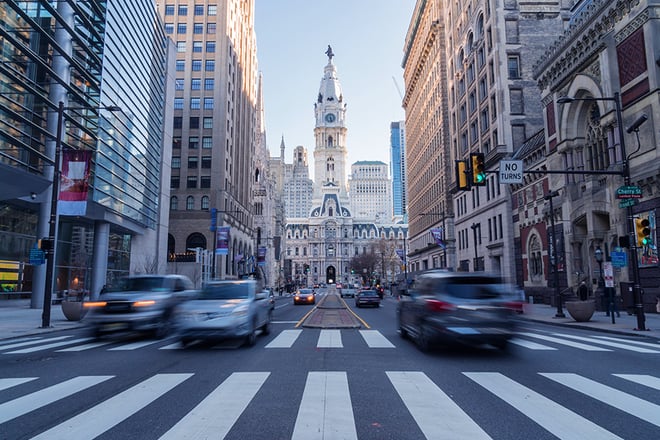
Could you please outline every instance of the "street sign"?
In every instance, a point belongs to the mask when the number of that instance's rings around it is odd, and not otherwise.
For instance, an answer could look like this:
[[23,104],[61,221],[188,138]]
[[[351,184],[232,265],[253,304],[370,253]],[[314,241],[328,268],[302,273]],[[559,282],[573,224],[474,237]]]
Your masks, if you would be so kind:
[[638,199],[636,198],[628,198],[621,200],[619,203],[619,207],[622,208],[626,208],[637,205],[638,203]]
[[36,266],[41,265],[45,263],[45,255],[44,251],[38,248],[31,248],[29,254],[29,264],[32,265]]
[[613,267],[622,268],[627,266],[627,253],[624,251],[614,250],[616,251],[612,251],[610,255],[612,264]]
[[523,160],[500,160],[499,176],[499,180],[501,184],[506,184],[523,183]]
[[610,287],[608,288],[614,287],[614,277],[613,266],[612,262],[603,262],[603,274],[605,283],[605,287]]
[[640,198],[642,198],[642,188],[635,186],[620,186],[616,191],[617,199]]

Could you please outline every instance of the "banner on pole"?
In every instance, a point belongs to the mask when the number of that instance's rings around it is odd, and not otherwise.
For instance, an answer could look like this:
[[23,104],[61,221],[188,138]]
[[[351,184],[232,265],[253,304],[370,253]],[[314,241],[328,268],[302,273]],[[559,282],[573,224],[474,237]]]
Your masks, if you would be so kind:
[[262,246],[258,248],[257,260],[257,264],[260,266],[265,266],[267,249],[267,248]]
[[446,248],[446,243],[445,245],[444,239],[443,228],[439,227],[437,228],[432,228],[431,231],[430,231],[436,244],[444,249]]
[[81,150],[65,149],[62,155],[62,171],[60,175],[60,184],[58,200],[58,210],[59,214],[64,215],[83,216],[86,212],[87,199],[89,186],[90,166],[92,155],[92,151],[86,150]]
[[217,234],[216,249],[215,251],[216,255],[228,255],[230,236],[230,227],[217,227]]

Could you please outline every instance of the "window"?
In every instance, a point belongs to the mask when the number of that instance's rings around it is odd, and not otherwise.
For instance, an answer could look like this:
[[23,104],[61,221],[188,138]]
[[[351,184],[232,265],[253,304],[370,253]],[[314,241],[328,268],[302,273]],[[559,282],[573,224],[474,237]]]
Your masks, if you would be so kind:
[[184,71],[185,69],[185,61],[183,60],[176,60],[176,71]]
[[192,196],[188,196],[186,200],[186,210],[193,210],[194,208],[194,197]]
[[189,128],[192,129],[199,129],[199,117],[190,117],[189,122]]
[[180,34],[186,34],[187,30],[187,25],[184,23],[178,23],[177,26],[177,33]]
[[204,5],[194,5],[194,15],[196,16],[200,16],[204,15]]
[[188,189],[192,189],[197,188],[197,176],[188,176],[187,179],[187,187]]
[[202,156],[201,161],[201,168],[204,169],[210,169],[212,166],[212,157],[210,156]]
[[173,149],[180,149],[181,147],[181,137],[173,137],[172,144]]
[[202,139],[202,148],[205,149],[211,149],[213,146],[212,137],[208,136],[204,136]]
[[179,169],[181,164],[181,158],[177,156],[176,157],[172,157],[172,168],[175,169]]
[[168,16],[172,16],[174,15],[175,7],[174,5],[169,4],[165,6],[165,15]]
[[[210,206],[209,200],[209,196],[203,196],[201,200],[201,209],[207,211],[208,211]],[[203,186],[203,181],[202,184]]]
[[174,103],[173,106],[175,110],[179,110],[183,109],[183,98],[178,98],[178,97],[174,99]]
[[205,79],[204,88],[206,90],[213,90],[214,88],[214,79],[212,78],[207,78]]
[[207,34],[215,34],[216,32],[216,23],[207,23]]
[[198,149],[199,147],[199,138],[196,136],[190,136],[189,139],[189,149]]
[[173,34],[174,32],[174,24],[172,23],[166,23],[164,27],[166,35],[167,34]]
[[193,78],[191,81],[191,90],[200,90],[201,86],[201,79],[197,78]]
[[184,79],[180,78],[176,78],[178,79],[175,79],[175,90],[183,90],[184,88]]
[[188,169],[197,169],[198,167],[198,157],[196,156],[189,156],[188,159]]
[[516,54],[512,56],[508,56],[507,61],[508,71],[508,75],[509,79],[516,79],[520,78],[519,58]]
[[215,41],[207,41],[206,44],[206,52],[209,53],[214,53],[215,51],[216,44]]
[[184,41],[178,41],[177,44],[177,52],[181,53],[186,52],[186,42]]
[[205,66],[205,70],[208,71],[214,71],[215,67],[215,60],[206,60]]
[[179,5],[178,10],[178,15],[181,16],[186,16],[187,14],[187,5]]
[[213,109],[214,105],[214,98],[210,98],[206,97],[208,98],[204,98],[204,109],[208,110]]
[[194,97],[196,98],[191,98],[190,103],[190,109],[195,110],[196,110],[200,109],[200,98],[198,97]]
[[201,41],[193,41],[193,53],[201,53],[203,50],[203,42]]
[[206,129],[212,129],[213,127],[213,118],[211,117],[204,117],[203,120],[203,128]]
[[192,61],[192,65],[191,67],[192,71],[201,71],[202,63],[202,61],[200,60],[194,60]]
[[173,189],[178,189],[180,186],[180,177],[178,176],[172,176],[171,179],[171,183],[170,187]]
[[172,196],[170,200],[170,210],[177,210],[178,208],[178,199],[176,196]]
[[174,117],[173,122],[173,128],[176,129],[181,129],[182,127],[182,117]]
[[211,16],[215,16],[217,13],[217,5],[213,4],[207,6],[207,15]]
[[201,176],[200,184],[200,188],[205,189],[206,189],[210,188],[211,184],[211,177],[209,176]]

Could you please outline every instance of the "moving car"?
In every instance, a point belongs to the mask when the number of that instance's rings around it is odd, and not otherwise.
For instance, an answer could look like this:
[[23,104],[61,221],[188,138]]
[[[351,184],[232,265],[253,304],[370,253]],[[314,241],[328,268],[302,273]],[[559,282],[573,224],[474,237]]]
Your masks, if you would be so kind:
[[295,292],[294,298],[294,305],[305,304],[315,304],[315,293],[313,289],[300,289]]
[[175,312],[175,319],[181,344],[185,347],[195,340],[211,340],[244,339],[246,344],[250,346],[255,345],[258,329],[263,334],[269,334],[272,313],[272,309],[268,291],[257,291],[257,283],[253,280],[236,280],[234,281],[217,281],[209,282],[198,294],[195,298],[180,305]]
[[365,289],[358,292],[355,297],[355,303],[356,307],[368,306],[372,306],[379,307],[381,299],[379,294],[377,290]]
[[355,297],[357,291],[357,287],[354,285],[348,284],[344,284],[342,287],[337,289],[339,292],[341,297]]
[[175,307],[195,294],[194,285],[188,277],[181,275],[169,274],[167,275],[139,275],[131,276],[121,279],[118,284],[104,289],[97,301],[89,301],[84,303],[84,307],[89,310],[85,320],[94,336],[99,337],[111,333],[132,331],[150,333],[161,339],[171,331],[171,316]]
[[403,291],[397,307],[397,315],[400,334],[403,338],[412,337],[422,350],[426,350],[436,343],[458,343],[474,345],[489,344],[501,349],[506,348],[509,340],[515,333],[515,321],[514,316],[520,305],[514,287],[503,283],[499,276],[482,273],[459,273],[440,270],[431,270],[418,275],[409,290]]

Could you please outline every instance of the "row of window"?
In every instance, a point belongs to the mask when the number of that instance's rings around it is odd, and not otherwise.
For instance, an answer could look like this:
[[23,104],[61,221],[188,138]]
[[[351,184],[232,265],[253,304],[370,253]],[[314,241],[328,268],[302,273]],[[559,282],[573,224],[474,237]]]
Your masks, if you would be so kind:
[[[178,16],[188,16],[188,4],[183,4],[179,5],[177,9],[175,4],[165,4],[165,16],[174,16],[176,11]],[[205,6],[202,4],[197,4],[192,7],[194,16],[203,16],[205,12]],[[209,4],[206,8],[206,15],[211,16],[217,16],[217,4]]]
[[[191,116],[189,119],[188,129],[200,129],[200,117],[195,116]],[[202,124],[203,122],[202,128],[207,129],[213,129],[213,117],[202,117]],[[173,129],[183,129],[183,117],[179,116],[175,116],[173,120]],[[180,148],[180,138],[178,147]]]
[[[202,79],[198,78],[191,78],[191,90],[201,90],[202,83]],[[215,83],[214,78],[204,78],[204,90],[214,90]],[[182,78],[176,78],[175,81],[175,90],[184,90],[185,86],[185,80]]]
[[[188,176],[186,180],[186,189],[194,189],[198,188],[198,184],[200,189],[207,189],[211,187],[211,176],[200,176],[198,179],[198,176]],[[180,176],[171,176],[171,189],[180,189]]]
[[[204,60],[204,71],[210,72],[215,71],[215,60]],[[191,71],[202,71],[203,60],[192,60],[191,65]],[[186,64],[185,60],[176,60],[176,71],[186,71]]]
[[[190,136],[188,139],[188,145],[189,149],[198,149],[200,144],[198,136]],[[202,149],[211,149],[213,146],[213,138],[210,136],[204,136],[201,143]],[[181,137],[173,137],[173,149],[180,149],[182,144]]]
[[[217,29],[216,23],[207,23],[206,26],[202,23],[193,23],[193,34],[215,34]],[[187,33],[187,23],[178,23],[176,26],[176,33],[181,35]],[[164,27],[166,34],[174,34],[175,28],[175,23],[166,23]]]
[[[205,110],[212,110],[214,107],[214,98],[206,97],[202,99],[198,97],[191,97],[190,100],[190,110],[199,110],[203,108]],[[178,97],[174,99],[173,109],[178,110],[182,110],[184,107],[184,98]],[[203,107],[201,106],[203,101]]]
[[[191,156],[187,158],[188,164],[187,169],[197,169],[200,162],[199,158],[196,156]],[[212,166],[212,156],[201,156],[201,169],[210,169]],[[172,169],[181,169],[181,156],[173,156],[172,159]]]
[[[186,199],[186,210],[195,210],[195,197],[189,195]],[[172,196],[170,199],[170,210],[175,211],[179,209],[179,201],[177,196]],[[209,210],[210,203],[209,196],[201,196],[201,210]]]

